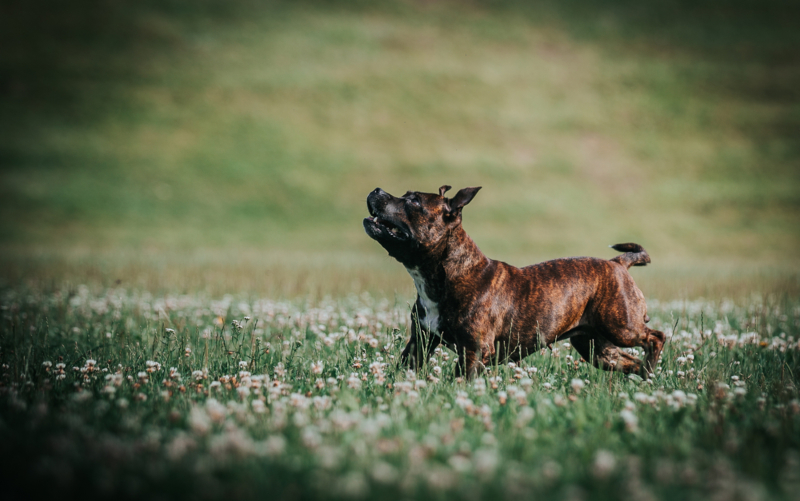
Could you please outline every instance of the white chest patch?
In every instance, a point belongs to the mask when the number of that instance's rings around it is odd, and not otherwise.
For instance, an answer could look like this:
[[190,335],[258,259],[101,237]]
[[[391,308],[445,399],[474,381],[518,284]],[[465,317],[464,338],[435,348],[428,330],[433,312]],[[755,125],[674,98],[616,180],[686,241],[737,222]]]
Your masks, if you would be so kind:
[[421,327],[429,332],[441,336],[438,330],[439,318],[439,311],[437,303],[430,299],[426,292],[424,279],[421,274],[417,269],[407,269],[413,280],[421,303],[424,310],[424,318],[420,318]]

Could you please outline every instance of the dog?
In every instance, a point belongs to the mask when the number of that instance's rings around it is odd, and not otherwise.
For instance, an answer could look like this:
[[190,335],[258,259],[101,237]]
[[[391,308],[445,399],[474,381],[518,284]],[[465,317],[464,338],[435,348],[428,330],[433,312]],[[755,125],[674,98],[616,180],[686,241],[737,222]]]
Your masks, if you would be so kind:
[[[458,354],[457,377],[473,377],[482,368],[494,363],[519,360],[558,341],[568,339],[583,359],[604,370],[638,374],[645,378],[653,372],[665,341],[664,333],[649,328],[645,299],[628,271],[631,266],[644,266],[651,260],[642,246],[632,243],[618,244],[611,247],[624,253],[610,260],[588,257],[561,258],[521,268],[487,258],[462,228],[462,209],[473,200],[480,187],[460,189],[453,198],[444,197],[450,186],[444,185],[437,194],[410,191],[396,198],[378,187],[367,196],[369,216],[362,221],[366,233],[407,269],[415,284],[417,297],[411,313],[411,336],[399,360],[417,370],[440,343]],[[620,347],[644,347],[644,361],[630,355]]]

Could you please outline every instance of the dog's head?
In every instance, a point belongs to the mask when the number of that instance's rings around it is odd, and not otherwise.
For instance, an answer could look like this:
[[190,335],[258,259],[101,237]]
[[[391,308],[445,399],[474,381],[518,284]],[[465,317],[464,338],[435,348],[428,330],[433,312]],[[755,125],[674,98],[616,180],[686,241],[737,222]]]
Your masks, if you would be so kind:
[[367,198],[367,205],[371,217],[365,218],[363,222],[366,233],[381,244],[390,255],[408,267],[413,267],[426,260],[438,257],[452,229],[461,225],[461,211],[474,197],[481,187],[463,188],[451,199],[444,197],[445,192],[451,188],[445,185],[440,188],[438,194],[407,191],[402,197],[395,197],[379,188],[371,192]]

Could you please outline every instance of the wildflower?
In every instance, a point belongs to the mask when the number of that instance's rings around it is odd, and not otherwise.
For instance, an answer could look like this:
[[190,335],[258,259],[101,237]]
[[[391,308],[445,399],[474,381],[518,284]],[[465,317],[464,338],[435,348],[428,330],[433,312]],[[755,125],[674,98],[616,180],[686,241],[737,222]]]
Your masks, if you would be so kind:
[[324,366],[324,363],[320,360],[316,361],[318,362],[312,363],[311,368],[311,373],[317,375],[322,374]]
[[252,411],[258,414],[262,414],[266,412],[266,407],[263,401],[258,399],[254,399],[251,403]]
[[625,425],[627,431],[631,432],[635,432],[637,430],[638,420],[637,416],[630,410],[625,409],[619,414]]
[[312,402],[315,408],[316,409],[321,411],[331,408],[332,402],[331,398],[327,396],[316,396],[312,398]]
[[352,389],[359,389],[361,386],[361,382],[359,378],[357,373],[352,373],[350,377],[347,380],[348,387]]
[[186,357],[190,357],[192,352],[191,348],[188,346],[187,346],[184,351],[184,356]]
[[211,398],[206,401],[205,409],[208,417],[211,421],[215,423],[222,423],[227,415],[227,408],[215,399]]
[[44,361],[42,364],[46,371],[49,371],[52,365],[52,362],[48,361]]
[[482,448],[475,451],[473,462],[475,471],[478,475],[485,476],[491,475],[496,469],[500,461],[500,457],[495,449]]
[[595,477],[599,479],[605,479],[612,473],[616,466],[616,460],[613,454],[606,450],[601,449],[597,451],[592,467],[592,472]]
[[265,440],[263,444],[263,448],[264,452],[267,456],[275,457],[280,455],[284,452],[286,445],[286,441],[282,436],[278,435],[272,435]]
[[463,409],[467,407],[472,405],[472,401],[467,397],[467,393],[463,391],[457,391],[456,396],[455,403],[461,408]]
[[248,365],[248,363],[249,362],[241,360],[243,361],[239,361],[238,365],[240,369],[246,369]]
[[501,391],[497,394],[499,402],[501,405],[505,405],[507,401],[508,394],[504,391]]
[[286,370],[283,363],[279,363],[275,366],[274,371],[276,375],[277,376],[281,378],[285,377],[286,373]]
[[516,421],[516,425],[521,428],[531,421],[535,415],[535,411],[531,407],[527,406],[522,406],[519,410]]
[[250,395],[251,392],[248,386],[240,385],[236,390],[239,396],[243,399]]
[[322,442],[322,439],[320,435],[313,426],[309,426],[304,428],[301,434],[301,439],[303,443],[307,448],[312,449],[320,446]]
[[576,378],[572,379],[570,384],[573,391],[577,394],[583,389],[585,385],[584,381]]
[[393,484],[398,478],[398,472],[394,467],[383,461],[378,461],[372,468],[370,472],[371,477],[377,482],[383,484]]
[[170,328],[166,328],[165,331],[166,333],[171,334],[175,334],[176,331],[174,329]]

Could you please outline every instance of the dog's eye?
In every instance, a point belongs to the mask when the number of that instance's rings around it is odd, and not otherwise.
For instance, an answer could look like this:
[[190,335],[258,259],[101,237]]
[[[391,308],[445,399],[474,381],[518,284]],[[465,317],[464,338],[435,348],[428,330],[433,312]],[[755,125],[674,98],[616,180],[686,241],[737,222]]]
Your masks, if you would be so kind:
[[413,198],[406,198],[406,202],[414,206],[420,206],[420,205],[419,201]]

